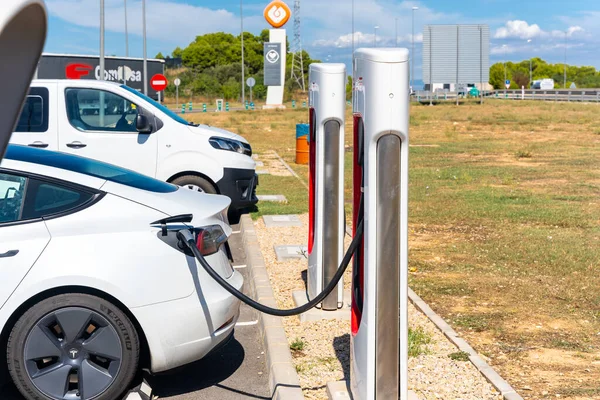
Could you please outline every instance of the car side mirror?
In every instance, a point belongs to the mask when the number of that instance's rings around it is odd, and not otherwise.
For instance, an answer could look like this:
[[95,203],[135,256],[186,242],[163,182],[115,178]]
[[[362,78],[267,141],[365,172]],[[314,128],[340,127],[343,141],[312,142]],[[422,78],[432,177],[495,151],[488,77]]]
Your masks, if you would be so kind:
[[136,118],[136,130],[140,133],[149,134],[147,133],[152,133],[152,127],[151,127],[149,119],[145,115],[139,114],[138,114]]

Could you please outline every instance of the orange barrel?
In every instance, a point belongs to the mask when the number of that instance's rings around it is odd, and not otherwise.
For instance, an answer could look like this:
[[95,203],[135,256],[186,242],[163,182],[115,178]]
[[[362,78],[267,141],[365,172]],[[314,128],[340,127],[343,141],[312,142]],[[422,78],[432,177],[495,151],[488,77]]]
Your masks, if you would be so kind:
[[296,164],[309,164],[309,124],[296,124]]

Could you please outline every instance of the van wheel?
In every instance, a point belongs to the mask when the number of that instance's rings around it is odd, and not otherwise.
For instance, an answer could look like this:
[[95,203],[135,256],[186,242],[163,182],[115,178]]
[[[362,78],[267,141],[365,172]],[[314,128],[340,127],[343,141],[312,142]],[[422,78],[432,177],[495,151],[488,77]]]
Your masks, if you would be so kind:
[[191,190],[213,194],[217,194],[216,188],[207,180],[201,177],[193,175],[186,175],[176,179],[171,182],[174,184],[183,187],[185,187]]
[[140,347],[137,333],[132,323],[120,309],[106,300],[90,295],[72,293],[52,297],[39,302],[25,312],[12,329],[7,346],[7,361],[9,372],[16,386],[27,400],[57,400],[78,399],[113,400],[118,398],[130,385],[137,371]]

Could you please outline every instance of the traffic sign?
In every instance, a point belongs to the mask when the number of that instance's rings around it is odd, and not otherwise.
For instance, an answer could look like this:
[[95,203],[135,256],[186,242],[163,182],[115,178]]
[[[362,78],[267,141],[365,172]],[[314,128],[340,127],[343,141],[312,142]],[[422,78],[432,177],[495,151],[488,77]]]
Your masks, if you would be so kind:
[[167,87],[167,83],[168,83],[167,79],[164,75],[160,74],[156,74],[150,79],[150,84],[153,89],[157,91],[162,91]]
[[279,28],[286,24],[289,19],[291,15],[291,11],[289,7],[286,3],[281,0],[274,0],[265,8],[264,12],[264,16],[266,20],[269,24],[275,28]]
[[510,80],[506,80],[505,83],[506,90],[507,89],[509,89],[511,84],[511,81]]
[[178,86],[176,87],[180,86],[181,82],[179,78],[176,78],[173,82],[175,86]]
[[256,83],[256,82],[255,78],[251,77],[249,77],[246,81],[247,86],[250,87],[254,87]]

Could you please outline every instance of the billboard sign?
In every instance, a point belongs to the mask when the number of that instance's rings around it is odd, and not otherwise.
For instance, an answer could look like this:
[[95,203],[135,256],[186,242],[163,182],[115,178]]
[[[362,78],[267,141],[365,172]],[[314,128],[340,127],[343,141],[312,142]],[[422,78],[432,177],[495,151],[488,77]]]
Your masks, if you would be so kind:
[[282,86],[281,65],[281,43],[275,42],[264,42],[264,86]]
[[[101,76],[98,56],[87,56],[65,55],[43,54],[38,65],[37,75],[37,79],[91,79],[100,80]],[[105,57],[105,63],[104,80],[123,83],[138,90],[143,90],[143,60],[131,58]],[[164,62],[161,60],[148,60],[147,64],[148,68],[148,79],[156,74],[162,74],[164,71]],[[149,97],[157,98],[157,92],[149,87],[148,92]]]
[[289,7],[286,3],[281,0],[274,0],[265,8],[264,12],[264,16],[266,20],[269,24],[275,28],[280,28],[287,23],[291,15],[291,11]]
[[488,25],[479,24],[471,25],[425,25],[423,32],[423,83],[428,84],[472,84],[489,82],[490,54],[490,34]]

